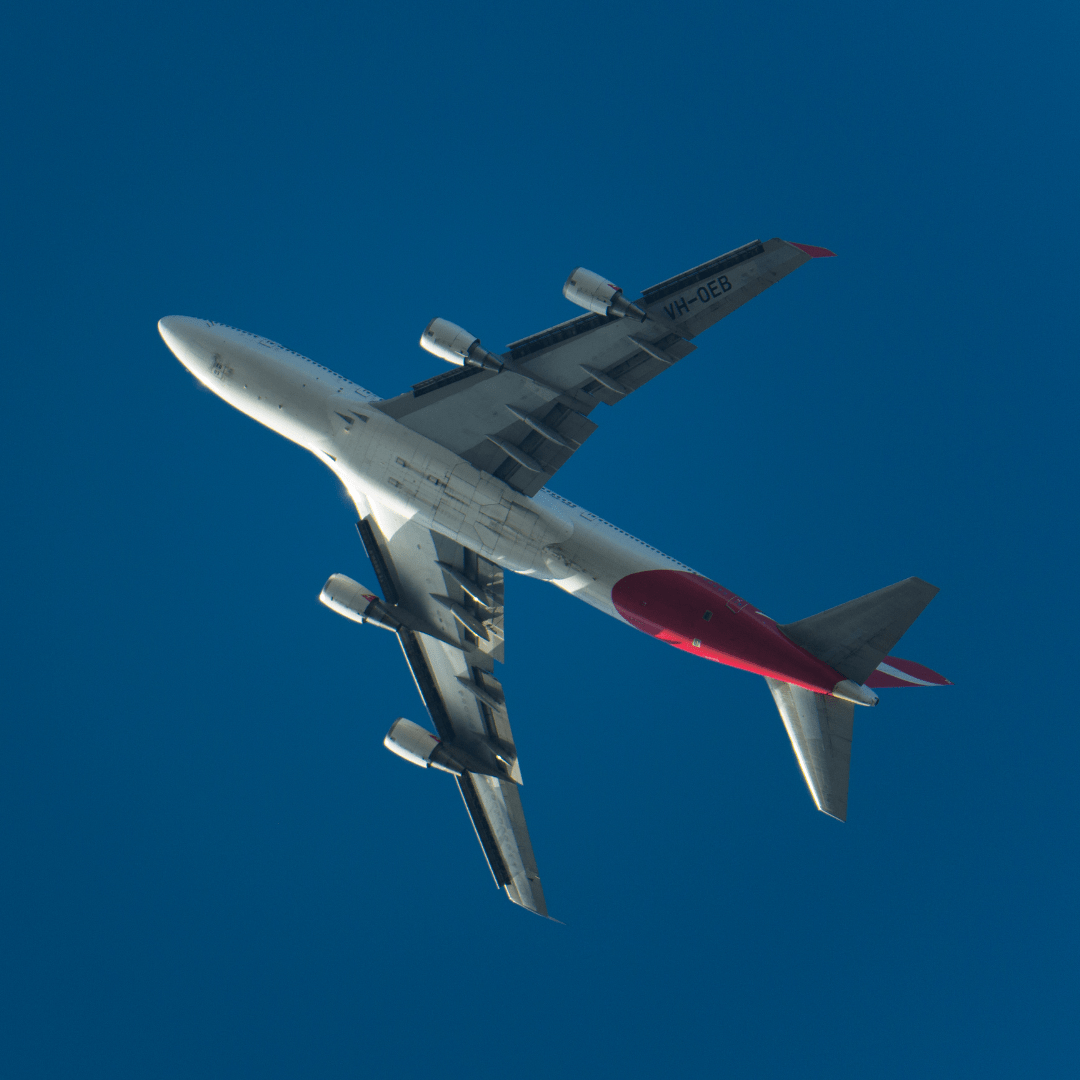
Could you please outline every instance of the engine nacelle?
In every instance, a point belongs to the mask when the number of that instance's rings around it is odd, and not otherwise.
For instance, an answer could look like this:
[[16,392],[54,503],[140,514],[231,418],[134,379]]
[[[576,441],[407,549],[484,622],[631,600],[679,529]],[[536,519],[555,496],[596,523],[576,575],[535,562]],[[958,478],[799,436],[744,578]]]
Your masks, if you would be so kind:
[[503,363],[500,359],[481,347],[479,339],[459,326],[441,318],[434,318],[426,327],[420,339],[421,347],[441,359],[454,364],[475,366],[495,371],[502,371]]
[[420,344],[425,350],[446,361],[459,365],[464,364],[472,346],[478,343],[478,338],[455,324],[440,318],[430,320],[421,337]]
[[424,768],[432,767],[459,776],[466,772],[490,775],[520,783],[520,774],[515,770],[516,759],[513,755],[506,757],[495,748],[477,739],[474,744],[462,745],[445,743],[423,727],[405,718],[398,718],[384,738],[384,746],[403,759]]
[[461,647],[460,641],[447,635],[438,627],[416,616],[407,609],[386,603],[371,590],[343,574],[334,574],[328,579],[319,595],[320,602],[337,613],[355,622],[374,625],[395,633],[400,633],[407,630],[422,633],[457,648]]
[[395,617],[390,608],[371,590],[343,574],[334,574],[326,582],[319,596],[320,602],[337,613],[355,622],[370,623],[392,631],[398,630],[401,626],[401,621]]
[[563,294],[568,300],[590,311],[604,315],[615,315],[621,317],[633,315],[643,321],[647,318],[646,313],[635,305],[625,299],[620,288],[599,275],[582,267],[578,267],[569,276],[563,287]]
[[505,371],[512,372],[560,395],[574,392],[554,384],[512,360],[499,357],[483,348],[478,339],[462,328],[441,318],[436,318],[429,323],[420,339],[421,347],[436,356],[453,364],[473,366],[497,373]]
[[424,768],[429,766],[442,767],[438,762],[433,762],[432,757],[442,744],[436,736],[417,724],[405,718],[399,718],[393,724],[384,739],[384,746],[403,759]]

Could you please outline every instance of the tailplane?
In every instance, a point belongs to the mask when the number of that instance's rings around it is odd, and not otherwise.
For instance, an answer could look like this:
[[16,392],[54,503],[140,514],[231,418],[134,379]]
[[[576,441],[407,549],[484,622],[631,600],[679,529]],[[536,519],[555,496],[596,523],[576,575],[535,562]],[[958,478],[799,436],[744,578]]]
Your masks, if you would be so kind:
[[843,694],[839,683],[835,694],[823,694],[772,678],[766,680],[782,718],[799,765],[818,810],[841,821],[846,820],[847,800],[855,704],[870,704],[878,699],[870,692],[857,693],[865,687],[948,684],[948,680],[925,667],[887,655],[939,590],[919,578],[913,577],[813,616],[779,627],[787,637],[851,681]]
[[877,667],[865,681],[864,685],[875,689],[911,686],[935,686],[952,685],[951,681],[931,669],[913,661],[887,656]]
[[939,590],[921,579],[913,577],[805,619],[779,627],[788,638],[856,683],[864,684]]
[[855,703],[770,678],[765,678],[778,708],[801,771],[817,808],[837,820],[846,821],[847,798]]

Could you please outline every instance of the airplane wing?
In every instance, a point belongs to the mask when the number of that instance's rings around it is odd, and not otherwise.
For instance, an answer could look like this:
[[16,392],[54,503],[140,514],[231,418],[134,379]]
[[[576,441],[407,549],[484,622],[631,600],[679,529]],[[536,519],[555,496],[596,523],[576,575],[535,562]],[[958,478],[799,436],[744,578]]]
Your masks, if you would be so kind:
[[[589,313],[511,344],[502,357],[520,370],[495,372],[469,366],[451,370],[415,385],[410,392],[374,405],[407,426],[454,451],[476,467],[503,480],[528,496],[537,493],[598,426],[587,416],[599,402],[613,405],[696,349],[691,339],[812,258],[833,254],[825,250],[775,239],[748,244],[645,290],[636,305],[646,313],[646,319]],[[532,382],[521,370],[542,381]]]
[[357,525],[386,601],[413,615],[442,638],[404,628],[397,633],[419,691],[442,742],[481,751],[500,766],[503,776],[465,771],[457,779],[458,786],[495,881],[513,902],[547,917],[547,909],[517,787],[522,780],[501,682],[494,676],[494,661],[503,659],[503,570],[458,544],[381,508],[372,504],[371,513]]

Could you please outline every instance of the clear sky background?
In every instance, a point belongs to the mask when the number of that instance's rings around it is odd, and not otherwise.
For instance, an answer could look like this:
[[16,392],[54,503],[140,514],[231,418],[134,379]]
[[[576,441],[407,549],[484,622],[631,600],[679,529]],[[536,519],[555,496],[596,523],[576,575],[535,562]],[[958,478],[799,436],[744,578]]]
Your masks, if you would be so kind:
[[[547,4],[539,5],[24,4],[7,12],[0,52],[3,170],[5,676],[0,754],[0,1073],[13,1078],[657,1077],[1077,1076],[1076,614],[1077,12],[1075,4]],[[267,335],[389,397],[441,369],[416,343],[431,316],[459,321],[493,349],[575,315],[560,286],[579,263],[619,281],[629,294],[746,242],[774,236],[834,248],[698,339],[699,351],[622,405],[596,413],[601,429],[552,486],[789,622],[916,573],[942,590],[897,651],[954,679],[951,689],[891,691],[857,719],[847,825],[815,813],[764,681],[666,648],[539,582],[508,581],[506,685],[525,778],[524,803],[554,925],[513,907],[494,887],[451,779],[409,767],[380,746],[395,716],[427,719],[393,638],[333,616],[315,598],[331,571],[372,580],[340,485],[317,460],[204,392],[159,341],[155,321],[168,313],[204,316]]]

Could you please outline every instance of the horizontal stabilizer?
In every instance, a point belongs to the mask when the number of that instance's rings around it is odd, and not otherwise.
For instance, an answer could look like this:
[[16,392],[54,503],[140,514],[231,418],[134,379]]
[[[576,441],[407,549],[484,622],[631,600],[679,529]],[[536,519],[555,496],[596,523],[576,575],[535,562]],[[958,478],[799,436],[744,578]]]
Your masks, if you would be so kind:
[[856,683],[863,685],[939,590],[921,579],[912,577],[811,617],[779,627],[788,638]]
[[818,809],[841,821],[846,820],[846,813],[854,714],[855,705],[851,702],[770,678],[765,678],[779,710],[801,770]]
[[937,686],[952,685],[951,681],[928,668],[915,662],[894,657],[887,656],[865,681],[864,685],[873,688],[887,688],[911,686]]

